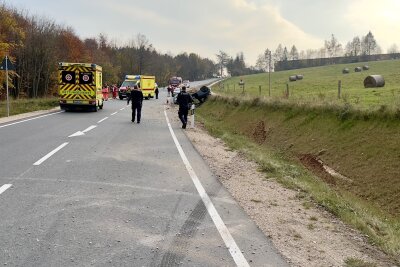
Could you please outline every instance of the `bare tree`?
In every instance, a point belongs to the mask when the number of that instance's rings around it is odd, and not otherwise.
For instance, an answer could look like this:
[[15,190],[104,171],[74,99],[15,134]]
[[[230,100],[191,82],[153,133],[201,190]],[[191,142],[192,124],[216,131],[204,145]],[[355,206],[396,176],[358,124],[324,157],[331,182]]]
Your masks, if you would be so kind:
[[366,36],[362,38],[361,46],[363,55],[370,55],[379,53],[380,49],[380,48],[378,45],[376,40],[371,31],[370,30]]
[[149,64],[145,64],[149,61],[145,60],[152,48],[152,46],[149,41],[145,35],[139,33],[136,37],[135,41],[137,52],[137,62],[138,74],[143,74],[145,67]]
[[330,58],[338,56],[342,48],[342,46],[338,41],[336,37],[332,34],[330,40],[325,40],[325,44],[324,46],[326,50],[328,53],[328,55]]
[[290,51],[289,55],[289,59],[292,60],[298,60],[299,58],[299,54],[297,49],[295,45],[293,45]]
[[359,37],[357,36],[353,38],[353,40],[347,43],[345,49],[345,56],[359,56],[361,53],[361,41]]
[[223,69],[226,68],[227,65],[229,60],[229,57],[227,53],[221,50],[220,49],[219,54],[216,54],[217,58],[217,64],[219,68],[220,72],[220,76],[222,76],[223,72]]
[[399,50],[397,44],[393,44],[388,48],[387,52],[388,54],[392,54],[399,53]]
[[274,56],[274,61],[282,61],[283,59],[283,54],[284,50],[283,49],[282,44],[279,44],[275,51]]
[[256,67],[260,70],[267,72],[272,71],[273,67],[272,51],[267,48],[264,52],[264,53],[259,55],[256,63]]

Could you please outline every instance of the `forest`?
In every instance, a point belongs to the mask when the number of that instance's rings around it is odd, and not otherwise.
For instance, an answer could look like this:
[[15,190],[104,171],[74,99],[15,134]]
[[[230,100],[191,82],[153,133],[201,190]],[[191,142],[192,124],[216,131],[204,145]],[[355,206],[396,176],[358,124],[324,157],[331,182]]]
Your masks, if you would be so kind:
[[[103,85],[119,84],[126,74],[132,74],[155,75],[159,85],[165,85],[171,76],[180,76],[190,80],[199,80],[216,76],[217,68],[214,62],[207,58],[203,58],[194,53],[182,53],[177,55],[163,54],[157,51],[144,34],[138,33],[126,44],[120,44],[108,39],[107,35],[100,33],[96,36],[91,38],[81,39],[71,27],[59,25],[51,19],[30,15],[4,4],[0,4],[0,58],[3,59],[7,54],[17,69],[9,74],[9,85],[10,95],[14,98],[34,98],[57,95],[57,68],[59,62],[75,62],[94,63],[103,67]],[[6,85],[5,76],[2,71],[0,75],[0,99],[6,99]]]

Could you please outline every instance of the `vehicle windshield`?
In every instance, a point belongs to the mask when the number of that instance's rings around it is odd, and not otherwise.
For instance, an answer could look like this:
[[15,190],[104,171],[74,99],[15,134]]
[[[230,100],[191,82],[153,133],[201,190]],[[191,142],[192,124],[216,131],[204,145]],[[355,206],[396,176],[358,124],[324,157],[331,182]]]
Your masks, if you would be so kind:
[[126,80],[122,83],[121,87],[129,87],[127,86],[131,87],[134,87],[137,83],[137,81],[135,80]]
[[180,84],[181,82],[182,81],[176,78],[174,78],[170,80],[170,84]]

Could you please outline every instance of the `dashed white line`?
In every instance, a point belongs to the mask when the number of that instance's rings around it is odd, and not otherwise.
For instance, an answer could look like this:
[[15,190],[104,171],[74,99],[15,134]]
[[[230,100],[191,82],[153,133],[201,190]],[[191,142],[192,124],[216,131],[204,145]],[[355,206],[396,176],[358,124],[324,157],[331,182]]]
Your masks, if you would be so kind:
[[68,135],[69,138],[74,137],[85,135],[82,131],[79,131],[75,132],[76,133],[70,135],[69,137]]
[[181,157],[188,172],[203,202],[208,212],[227,247],[229,251],[237,266],[242,267],[249,267],[249,265],[226,226],[221,218],[212,202],[201,183],[186,156],[180,144],[175,135],[168,118],[166,110],[164,112],[168,126],[170,132]]
[[100,123],[108,119],[110,117],[106,117],[97,122],[98,123]]
[[126,107],[122,108],[121,107],[120,111],[124,110],[125,108]]
[[81,132],[86,133],[93,129],[97,127],[96,125],[91,125],[93,126],[90,126],[86,129]]
[[1,194],[13,185],[11,184],[4,184],[4,185],[0,187],[0,194]]
[[33,164],[34,165],[39,165],[49,158],[57,152],[67,145],[68,145],[68,142],[66,142],[64,143],[49,153]]
[[60,112],[56,112],[49,114],[36,117],[24,120],[12,123],[0,126],[0,128],[1,128],[17,124],[33,120],[41,118],[48,116],[54,115],[65,111],[58,111]]
[[112,116],[118,113],[119,112],[115,112],[110,115]]

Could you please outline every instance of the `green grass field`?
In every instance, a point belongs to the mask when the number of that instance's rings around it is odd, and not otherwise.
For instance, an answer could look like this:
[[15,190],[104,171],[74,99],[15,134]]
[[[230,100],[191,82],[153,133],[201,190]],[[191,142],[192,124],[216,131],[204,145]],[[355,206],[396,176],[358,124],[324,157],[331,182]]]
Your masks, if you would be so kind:
[[[244,94],[250,96],[261,96],[268,99],[275,100],[280,100],[285,99],[285,94],[287,83],[289,86],[289,97],[287,101],[303,104],[320,105],[343,105],[346,103],[350,104],[355,109],[372,111],[382,109],[394,111],[400,109],[400,60],[392,60],[388,61],[379,61],[349,64],[332,65],[328,66],[301,69],[271,73],[271,89],[269,98],[269,74],[265,73],[261,74],[229,78],[212,88],[215,93],[242,96],[244,90],[238,85],[241,78],[245,83]],[[374,74],[381,74],[385,79],[385,87],[381,88],[370,88],[366,89],[363,84],[365,77]],[[289,76],[298,74],[304,75],[304,79],[293,82],[289,82]],[[354,67],[367,65],[371,68],[358,73],[354,72]],[[341,80],[342,85],[341,98],[338,100],[338,81]],[[350,74],[342,74],[342,68],[350,68]]]

